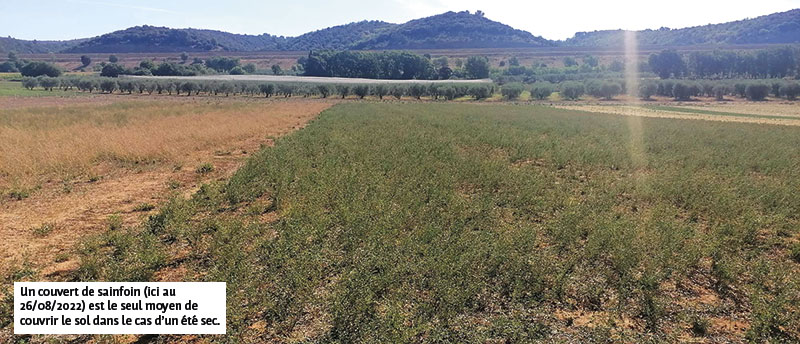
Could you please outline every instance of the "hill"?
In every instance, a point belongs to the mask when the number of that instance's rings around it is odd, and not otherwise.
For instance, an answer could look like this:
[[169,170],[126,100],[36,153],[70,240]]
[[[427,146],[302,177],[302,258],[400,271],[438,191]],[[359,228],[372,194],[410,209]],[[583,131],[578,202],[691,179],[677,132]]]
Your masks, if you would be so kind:
[[193,51],[241,51],[278,50],[285,39],[267,34],[259,35],[243,35],[211,30],[187,29],[175,29],[144,25],[117,31],[84,41],[61,52],[70,53],[90,53],[113,52],[123,53],[134,52],[170,52]]
[[123,53],[146,52],[247,51],[292,50],[296,51],[329,49],[334,50],[428,49],[484,48],[507,48],[553,46],[554,42],[488,19],[479,11],[474,14],[463,12],[451,12],[398,24],[375,21],[365,21],[336,26],[288,38],[266,34],[258,35],[243,35],[211,30],[183,29],[149,26],[139,26],[117,31],[88,39],[71,41],[42,43],[30,41],[14,40],[7,43],[0,41],[0,49],[29,53],[61,52],[66,53]]
[[58,52],[69,48],[84,41],[85,39],[62,41],[48,41],[26,40],[22,40],[9,37],[0,37],[0,53],[5,54],[11,51],[24,54],[37,54],[54,52]]
[[[800,8],[790,11],[726,23],[701,26],[679,29],[662,28],[657,30],[650,30],[638,31],[639,45],[659,46],[749,44],[800,43]],[[562,43],[566,46],[577,46],[596,47],[619,46],[624,43],[624,30],[606,30],[591,32],[579,32],[573,37]]]
[[377,33],[398,26],[395,24],[379,21],[362,21],[360,22],[347,24],[310,32],[294,38],[290,38],[284,47],[285,50],[319,50],[323,49],[336,50],[344,50],[348,49],[356,42],[364,40]]
[[411,21],[379,32],[373,36],[354,44],[351,49],[360,50],[401,49],[448,49],[471,48],[511,48],[553,46],[553,42],[524,31],[515,29],[507,25],[487,19],[480,10],[474,14],[463,12],[447,12],[442,14]]
[[[138,26],[88,39],[64,41],[29,41],[10,38],[0,38],[0,53],[11,51],[22,53],[112,53],[226,51],[237,52],[285,50],[297,51],[310,50],[382,50],[427,49],[520,48],[557,46],[588,47],[617,47],[624,43],[624,30],[610,30],[578,33],[567,41],[551,41],[486,18],[480,10],[474,14],[465,11],[446,13],[410,21],[403,24],[395,24],[378,21],[362,21],[315,31],[295,37],[284,37],[267,34],[257,35],[244,35],[212,30],[192,29],[178,29],[150,26]],[[789,11],[740,21],[678,29],[639,30],[638,37],[641,45],[662,46],[800,43],[800,8]]]

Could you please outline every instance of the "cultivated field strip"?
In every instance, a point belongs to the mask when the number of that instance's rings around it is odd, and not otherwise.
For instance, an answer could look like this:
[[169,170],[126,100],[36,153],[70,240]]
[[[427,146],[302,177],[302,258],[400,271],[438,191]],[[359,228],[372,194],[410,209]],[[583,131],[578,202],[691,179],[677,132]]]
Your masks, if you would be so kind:
[[569,105],[562,104],[553,106],[557,108],[578,111],[642,117],[683,119],[746,123],[800,126],[800,113],[794,112],[794,107],[780,107],[764,112],[764,108],[749,107],[745,106],[734,112],[728,112],[728,108],[719,108],[715,106],[693,107],[686,107],[682,105],[658,106],[624,105]]

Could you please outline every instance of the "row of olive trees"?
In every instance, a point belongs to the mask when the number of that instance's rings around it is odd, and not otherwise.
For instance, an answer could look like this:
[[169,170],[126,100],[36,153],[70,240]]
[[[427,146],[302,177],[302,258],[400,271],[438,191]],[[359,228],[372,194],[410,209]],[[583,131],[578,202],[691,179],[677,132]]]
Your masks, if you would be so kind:
[[[689,100],[695,97],[712,97],[718,100],[724,100],[728,97],[736,97],[760,102],[770,96],[790,100],[796,100],[800,94],[800,82],[792,80],[769,79],[765,80],[712,80],[696,81],[667,79],[665,80],[647,80],[640,83],[636,93],[641,100],[650,100],[654,96],[668,97],[681,101]],[[588,80],[583,82],[570,81],[559,84],[558,88],[562,99],[576,100],[586,95],[601,99],[610,100],[629,91],[624,80]]]
[[723,100],[730,96],[756,101],[761,101],[770,96],[777,98],[784,98],[788,100],[796,100],[800,94],[800,82],[792,80],[728,80],[706,81],[688,81],[667,79],[642,83],[639,88],[638,94],[641,99],[648,100],[654,95],[673,98],[677,100],[689,100],[694,97],[713,97],[718,100]]
[[496,90],[493,84],[453,84],[415,83],[406,85],[396,84],[323,84],[301,83],[270,83],[254,81],[208,81],[155,79],[133,79],[102,77],[64,77],[54,78],[44,76],[35,78],[25,78],[22,83],[23,87],[30,89],[40,88],[51,91],[57,89],[109,93],[183,95],[187,96],[196,95],[235,96],[240,95],[269,97],[276,96],[290,97],[295,96],[328,98],[333,97],[345,98],[352,96],[363,99],[368,96],[373,96],[378,98],[391,97],[398,99],[405,97],[421,98],[428,97],[435,99],[451,100],[468,96],[478,100],[491,97]]

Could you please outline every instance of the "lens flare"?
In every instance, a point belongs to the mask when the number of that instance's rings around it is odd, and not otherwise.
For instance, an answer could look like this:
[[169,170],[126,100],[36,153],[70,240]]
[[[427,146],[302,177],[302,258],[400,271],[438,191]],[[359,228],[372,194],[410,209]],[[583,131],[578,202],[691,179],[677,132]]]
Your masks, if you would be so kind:
[[[627,93],[627,97],[632,106],[626,107],[626,111],[633,112],[626,116],[630,134],[629,151],[634,168],[638,171],[646,165],[645,149],[643,139],[642,119],[634,113],[637,109],[640,102],[638,97],[639,83],[639,53],[637,35],[636,31],[625,31],[624,44],[625,42],[625,76]],[[636,180],[641,181],[641,178],[637,177]]]

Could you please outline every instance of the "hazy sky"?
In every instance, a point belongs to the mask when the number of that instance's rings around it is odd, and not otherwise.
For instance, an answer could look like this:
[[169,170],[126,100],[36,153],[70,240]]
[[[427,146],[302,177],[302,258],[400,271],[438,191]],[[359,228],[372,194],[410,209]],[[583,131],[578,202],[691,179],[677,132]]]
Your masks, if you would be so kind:
[[615,0],[579,0],[563,1],[541,0],[510,1],[504,0],[378,0],[370,1],[348,0],[293,0],[287,1],[217,0],[0,0],[0,35],[26,39],[66,39],[90,37],[120,29],[143,24],[181,28],[189,27],[215,29],[238,33],[256,34],[267,33],[278,35],[293,36],[318,29],[363,20],[381,20],[396,23],[448,11],[483,10],[487,17],[550,39],[566,39],[576,32],[604,29],[638,29],[666,27],[675,28],[724,22],[800,8],[800,0],[775,0],[753,1],[727,0],[661,0],[657,1]]

